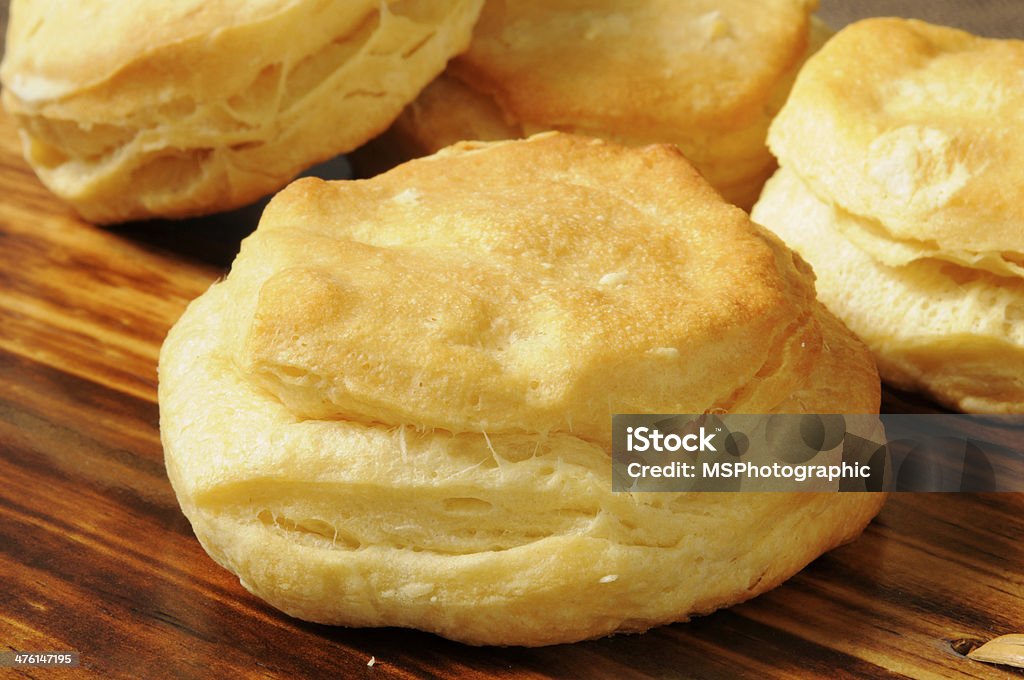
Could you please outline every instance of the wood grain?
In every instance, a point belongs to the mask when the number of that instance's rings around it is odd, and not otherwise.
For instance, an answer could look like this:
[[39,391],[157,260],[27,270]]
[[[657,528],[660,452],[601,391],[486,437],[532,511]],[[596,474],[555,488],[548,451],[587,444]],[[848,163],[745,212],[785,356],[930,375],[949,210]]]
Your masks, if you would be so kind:
[[[1022,673],[969,660],[950,645],[966,653],[975,642],[1024,630],[1024,500],[1021,495],[897,494],[860,540],[825,555],[783,586],[751,602],[691,622],[661,628],[645,634],[535,650],[468,647],[415,631],[341,629],[296,622],[262,604],[204,554],[178,508],[164,473],[155,398],[157,352],[167,330],[188,303],[221,274],[255,219],[253,211],[175,223],[145,223],[104,230],[81,222],[45,190],[21,160],[15,131],[6,116],[0,118],[0,517],[0,649],[79,651],[82,665],[76,670],[16,669],[14,677],[188,678],[411,677],[478,678],[826,677],[937,678],[1014,678]],[[886,404],[900,410],[931,410],[926,401],[892,393]]]

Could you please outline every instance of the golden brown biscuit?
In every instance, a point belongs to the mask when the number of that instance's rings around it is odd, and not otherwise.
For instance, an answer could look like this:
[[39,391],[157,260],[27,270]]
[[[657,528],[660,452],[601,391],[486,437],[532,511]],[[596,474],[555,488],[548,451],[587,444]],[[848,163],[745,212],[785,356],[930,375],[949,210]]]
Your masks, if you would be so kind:
[[878,376],[863,346],[816,302],[810,270],[778,241],[720,198],[672,146],[630,149],[601,141],[551,133],[518,141],[462,144],[363,182],[298,181],[275,197],[226,278],[192,304],[163,345],[160,368],[161,427],[169,476],[202,545],[249,589],[291,615],[338,625],[415,627],[474,644],[541,645],[642,630],[741,601],[775,586],[824,551],[854,538],[881,506],[880,495],[812,494],[611,493],[610,422],[616,412],[878,412]]
[[884,378],[901,387],[925,391],[943,403],[970,412],[1024,412],[1024,205],[1019,199],[1024,180],[1024,86],[1024,41],[982,39],[954,29],[897,19],[873,19],[846,28],[808,62],[768,137],[782,167],[754,210],[754,219],[776,231],[816,267],[822,300],[871,346]]
[[327,3],[299,0],[134,2],[126,4],[102,0],[82,0],[72,3],[13,1],[5,57],[0,72],[4,88],[3,102],[21,127],[25,156],[45,184],[90,221],[111,222],[155,216],[186,216],[238,207],[282,186],[304,168],[360,145],[386,128],[399,112],[440,71],[449,57],[465,48],[482,0],[406,2],[367,0]]
[[471,45],[401,116],[388,141],[415,153],[429,153],[462,139],[507,139],[550,129],[583,133],[634,145],[673,142],[726,198],[749,210],[775,164],[764,143],[769,122],[781,106],[803,59],[822,42],[827,32],[819,22],[812,31],[809,15],[818,4],[812,0],[700,0],[696,2],[649,0],[641,3],[510,0],[486,3]]

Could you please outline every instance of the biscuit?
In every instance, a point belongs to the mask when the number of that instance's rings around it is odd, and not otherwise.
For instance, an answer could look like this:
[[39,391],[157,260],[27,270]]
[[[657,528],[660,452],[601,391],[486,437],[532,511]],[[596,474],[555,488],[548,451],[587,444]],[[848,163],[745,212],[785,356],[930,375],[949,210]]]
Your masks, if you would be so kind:
[[809,17],[817,2],[806,0],[668,2],[657,0],[626,4],[616,1],[589,3],[513,0],[486,4],[469,48],[402,114],[382,146],[394,145],[412,155],[429,153],[462,139],[508,139],[552,128],[600,137],[627,144],[674,143],[727,199],[749,210],[775,164],[764,143],[769,122],[782,105],[801,62],[826,38],[827,30]]
[[769,144],[780,160],[781,170],[768,184],[752,216],[775,231],[816,268],[820,298],[871,346],[884,379],[902,388],[922,391],[952,408],[980,412],[1024,412],[1024,209],[1019,190],[1024,184],[1024,93],[1020,75],[1024,70],[1024,41],[982,39],[961,31],[910,20],[871,19],[846,28],[808,62],[769,135]]
[[156,216],[179,217],[239,207],[283,186],[301,170],[360,145],[381,132],[454,55],[466,47],[483,0],[405,2],[368,0],[328,3],[300,0],[135,2],[125,5],[105,0],[60,3],[13,0],[6,51],[2,66],[3,104],[19,124],[25,157],[45,184],[89,221],[108,223]]
[[274,198],[226,277],[193,303],[168,335],[160,358],[161,429],[169,477],[198,538],[214,559],[238,575],[245,587],[292,616],[333,625],[414,627],[472,644],[545,645],[645,629],[739,602],[774,587],[824,551],[857,537],[884,500],[880,494],[752,493],[612,493],[610,416],[615,413],[792,412],[878,413],[879,381],[867,350],[816,301],[810,269],[776,239],[722,200],[672,146],[629,148],[556,132],[515,141],[463,143],[366,181],[298,180]]

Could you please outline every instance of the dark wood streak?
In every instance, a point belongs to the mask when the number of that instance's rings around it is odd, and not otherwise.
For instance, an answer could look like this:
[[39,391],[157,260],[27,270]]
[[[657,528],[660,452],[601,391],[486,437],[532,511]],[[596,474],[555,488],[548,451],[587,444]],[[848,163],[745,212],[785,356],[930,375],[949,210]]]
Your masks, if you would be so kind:
[[[161,340],[187,303],[218,278],[251,225],[221,217],[100,229],[78,221],[40,185],[21,160],[10,120],[0,117],[0,506],[0,649],[80,651],[83,666],[72,673],[39,668],[10,671],[13,677],[188,678],[417,677],[464,678],[704,678],[763,677],[1020,678],[1011,671],[970,661],[950,649],[950,642],[1024,630],[1024,499],[1019,495],[897,494],[860,540],[823,556],[778,589],[735,608],[646,633],[541,649],[472,648],[415,631],[341,629],[296,621],[266,606],[205,555],[180,512],[163,471],[156,400],[156,361]],[[936,407],[914,396],[886,392],[886,407],[905,412],[931,412]]]

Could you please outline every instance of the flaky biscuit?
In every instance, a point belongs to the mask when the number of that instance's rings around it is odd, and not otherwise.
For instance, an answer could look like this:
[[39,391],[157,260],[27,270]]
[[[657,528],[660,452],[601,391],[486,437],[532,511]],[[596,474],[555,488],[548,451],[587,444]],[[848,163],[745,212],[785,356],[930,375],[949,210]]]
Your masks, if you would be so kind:
[[729,200],[749,209],[775,164],[764,143],[769,122],[782,105],[801,62],[825,39],[826,28],[809,18],[817,3],[811,0],[702,0],[686,3],[654,0],[636,3],[514,0],[486,4],[469,49],[402,114],[387,141],[416,153],[429,153],[462,139],[504,139],[554,129],[597,136],[629,144],[674,143]]
[[355,626],[409,626],[474,644],[542,645],[645,629],[744,600],[778,584],[822,552],[854,538],[877,511],[883,498],[865,494],[612,493],[609,422],[616,412],[878,412],[878,376],[864,347],[816,301],[806,264],[715,193],[672,146],[631,149],[600,141],[552,133],[518,141],[462,144],[367,181],[327,183],[311,179],[296,181],[273,200],[227,276],[191,305],[164,343],[160,365],[161,428],[169,477],[201,543],[216,560],[239,575],[244,586],[289,614],[314,621]]
[[1024,41],[981,39],[961,31],[910,20],[872,18],[844,29],[805,65],[788,102],[770,129],[769,143],[782,165],[753,210],[754,219],[777,232],[816,268],[820,297],[873,349],[883,378],[904,388],[925,391],[944,404],[971,412],[1024,412],[1024,208],[1019,198],[1024,181],[1024,86]]
[[770,227],[815,267],[819,295],[823,302],[873,349],[880,372],[886,380],[903,389],[923,391],[954,408],[977,412],[1024,412],[1024,279],[1000,277],[982,269],[970,269],[939,259],[920,259],[901,266],[888,266],[852,242],[836,224],[862,219],[820,199],[793,171],[783,167],[768,183],[752,215],[755,220]]
[[20,126],[25,156],[44,183],[88,220],[114,222],[153,216],[177,217],[235,208],[281,187],[304,168],[360,145],[382,131],[427,82],[439,73],[452,55],[465,48],[483,0],[431,1],[412,4],[371,0],[325,3],[302,0],[139,2],[121,4],[107,0],[82,0],[72,3],[12,1],[7,50],[0,72],[4,88],[3,102]]
[[[915,259],[940,257],[1018,276],[1024,275],[1024,206],[1019,192],[1024,183],[1024,88],[1020,82],[1024,66],[1024,41],[984,39],[959,30],[912,20],[868,19],[846,28],[807,64],[771,132],[770,145],[775,154],[817,192],[850,213],[871,218],[880,235],[903,251],[888,262],[896,265]],[[868,247],[874,254],[889,249]]]

